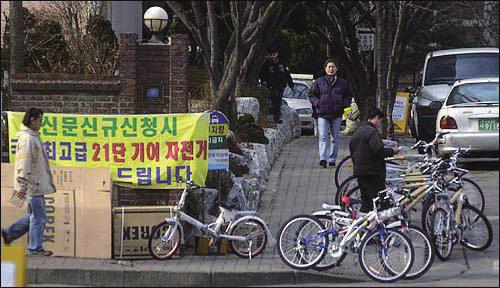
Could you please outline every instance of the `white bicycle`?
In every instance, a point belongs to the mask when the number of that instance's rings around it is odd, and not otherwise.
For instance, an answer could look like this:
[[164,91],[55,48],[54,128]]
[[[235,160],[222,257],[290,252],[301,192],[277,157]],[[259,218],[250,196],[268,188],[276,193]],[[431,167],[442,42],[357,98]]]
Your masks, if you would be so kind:
[[[164,221],[154,228],[149,238],[148,245],[149,252],[155,259],[164,260],[171,258],[179,249],[181,242],[184,243],[184,231],[180,221],[184,221],[200,229],[203,234],[218,239],[223,238],[228,239],[232,250],[237,256],[250,259],[262,253],[269,241],[270,245],[274,246],[276,241],[270,232],[268,227],[264,221],[258,217],[256,211],[236,211],[233,207],[221,202],[216,202],[219,206],[220,212],[215,222],[209,224],[205,224],[187,214],[183,211],[187,194],[194,189],[204,188],[191,181],[187,181],[179,178],[178,182],[187,184],[181,195],[179,203],[174,210],[175,216],[167,218]],[[226,226],[223,225],[227,223],[227,228],[223,232],[221,228]]]

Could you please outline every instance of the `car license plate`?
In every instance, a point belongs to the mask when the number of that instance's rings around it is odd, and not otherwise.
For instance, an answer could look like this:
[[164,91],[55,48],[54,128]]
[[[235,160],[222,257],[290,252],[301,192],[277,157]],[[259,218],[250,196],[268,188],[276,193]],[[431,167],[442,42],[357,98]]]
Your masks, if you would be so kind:
[[479,131],[498,131],[499,129],[499,120],[497,119],[479,119]]

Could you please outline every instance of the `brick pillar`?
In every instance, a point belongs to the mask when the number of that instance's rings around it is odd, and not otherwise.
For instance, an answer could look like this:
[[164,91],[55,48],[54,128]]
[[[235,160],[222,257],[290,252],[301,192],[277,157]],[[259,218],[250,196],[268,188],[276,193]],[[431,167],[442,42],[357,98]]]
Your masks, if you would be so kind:
[[[170,73],[169,66],[169,62],[170,46],[164,43],[141,43],[138,48],[137,77],[138,98],[140,101],[136,107],[136,112],[140,114],[156,113],[161,114],[167,114],[170,112],[169,77]],[[145,87],[150,85],[161,85],[163,92],[163,98],[161,102],[149,102],[139,99],[146,98],[143,94]]]
[[189,39],[187,34],[173,34],[171,40],[172,40],[171,51],[171,57],[172,61],[171,66],[172,67],[171,76],[172,81],[171,84],[171,113],[187,113],[188,111],[188,70],[189,53],[188,49],[189,43]]
[[138,45],[137,42],[138,36],[135,34],[125,33],[127,34],[120,34],[119,42],[120,48],[120,69],[119,67],[121,90],[117,106],[118,106],[118,114],[131,114],[135,113],[135,109],[137,96],[137,49]]

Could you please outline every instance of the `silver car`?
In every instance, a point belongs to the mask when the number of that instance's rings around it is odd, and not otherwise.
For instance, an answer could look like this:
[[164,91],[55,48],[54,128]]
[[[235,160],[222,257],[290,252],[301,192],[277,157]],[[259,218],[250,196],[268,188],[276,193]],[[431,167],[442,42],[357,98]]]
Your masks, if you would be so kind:
[[[451,132],[445,135],[438,149],[441,156],[449,154],[455,149],[461,147],[465,148],[471,146],[471,157],[499,157],[499,77],[491,77],[489,78],[481,78],[467,79],[456,81],[452,87],[445,101],[437,115],[436,132]],[[437,108],[442,104],[437,101],[430,104]]]
[[302,133],[305,134],[313,135],[315,130],[315,120],[312,116],[313,111],[312,109],[312,105],[309,100],[309,84],[305,81],[294,80],[295,92],[287,86],[284,91],[283,96],[283,100],[287,102],[287,105],[296,111],[299,115],[300,120],[301,124]]

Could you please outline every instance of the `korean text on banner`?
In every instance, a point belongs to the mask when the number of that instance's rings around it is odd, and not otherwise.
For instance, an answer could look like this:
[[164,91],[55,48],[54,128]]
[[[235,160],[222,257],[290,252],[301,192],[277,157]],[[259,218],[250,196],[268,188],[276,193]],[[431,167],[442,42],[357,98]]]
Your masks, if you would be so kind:
[[[85,115],[45,113],[40,133],[43,142],[47,151],[50,165],[76,167],[110,167],[112,179],[115,184],[138,188],[173,189],[181,187],[175,182],[178,175],[201,185],[204,185],[208,169],[208,136],[209,114],[201,113],[179,114],[123,115]],[[15,162],[15,150],[18,139],[17,134],[21,128],[24,112],[8,112],[9,140],[9,156],[11,164]]]
[[407,132],[408,114],[409,93],[403,92],[398,92],[395,98],[392,116],[393,121],[394,125],[394,132],[397,133],[403,133],[403,134]]

